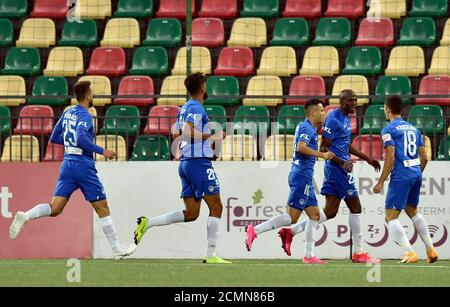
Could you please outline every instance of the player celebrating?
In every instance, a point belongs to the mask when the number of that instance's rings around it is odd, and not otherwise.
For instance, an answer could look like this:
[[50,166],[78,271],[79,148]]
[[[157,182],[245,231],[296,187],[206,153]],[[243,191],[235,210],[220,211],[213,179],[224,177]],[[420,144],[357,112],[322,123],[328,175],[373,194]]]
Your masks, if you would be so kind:
[[386,151],[386,158],[381,176],[378,182],[372,190],[376,194],[380,193],[387,178],[391,175],[385,206],[386,208],[386,221],[389,227],[389,232],[395,242],[406,251],[401,263],[415,263],[419,260],[407,238],[406,233],[398,218],[403,209],[413,222],[415,227],[426,247],[427,258],[427,262],[430,263],[437,261],[438,255],[433,245],[430,235],[427,223],[423,216],[419,214],[417,208],[419,201],[420,190],[422,183],[422,175],[427,163],[427,158],[422,135],[415,127],[401,118],[402,100],[399,96],[389,96],[386,101],[385,106],[385,113],[387,118],[391,123],[382,130],[382,137]]
[[116,231],[110,213],[103,187],[98,178],[92,153],[102,154],[108,159],[114,159],[116,156],[115,152],[100,147],[93,143],[94,129],[91,116],[87,110],[93,105],[93,96],[90,82],[83,81],[76,84],[74,90],[78,105],[64,112],[55,127],[50,139],[51,143],[64,145],[65,151],[59,177],[51,203],[40,204],[26,212],[17,212],[10,228],[10,239],[16,239],[23,226],[31,220],[49,216],[55,217],[62,213],[72,194],[75,190],[80,189],[84,195],[86,200],[90,202],[100,219],[100,223],[116,258],[122,258],[133,253],[136,247],[135,243],[127,247],[119,243]]
[[182,155],[179,166],[179,174],[182,185],[181,195],[185,205],[185,210],[179,210],[163,215],[151,218],[143,217],[138,218],[138,225],[134,235],[135,243],[139,244],[144,234],[149,228],[177,223],[194,221],[198,218],[202,199],[207,203],[210,213],[207,225],[207,245],[203,263],[214,264],[225,264],[232,263],[215,255],[222,209],[222,204],[220,196],[220,186],[215,172],[211,162],[213,158],[212,142],[224,140],[225,134],[222,130],[212,135],[210,129],[209,120],[202,105],[206,98],[206,77],[200,73],[196,73],[185,79],[185,85],[191,97],[181,109],[178,115],[177,126],[181,131],[173,135],[174,140],[181,135],[180,151]]
[[328,160],[332,159],[334,155],[330,152],[318,152],[318,142],[317,129],[322,126],[325,115],[321,100],[312,99],[305,104],[307,119],[297,125],[294,141],[294,151],[292,167],[289,176],[290,195],[288,199],[289,213],[277,216],[256,226],[251,225],[247,227],[246,234],[246,247],[249,252],[252,246],[253,240],[261,233],[284,226],[289,226],[297,221],[304,210],[310,219],[307,227],[312,230],[308,233],[306,247],[306,253],[303,262],[308,263],[321,264],[326,263],[314,256],[311,246],[314,242],[315,231],[319,220],[320,214],[314,188],[313,181],[314,167],[317,157]]

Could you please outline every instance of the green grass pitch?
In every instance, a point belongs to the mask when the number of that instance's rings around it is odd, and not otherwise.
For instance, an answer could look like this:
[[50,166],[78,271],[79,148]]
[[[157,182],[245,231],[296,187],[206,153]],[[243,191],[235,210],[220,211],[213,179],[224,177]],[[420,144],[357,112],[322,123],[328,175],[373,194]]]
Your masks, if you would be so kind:
[[81,283],[68,283],[67,277],[70,267],[66,266],[68,260],[0,260],[0,286],[149,286],[204,287],[249,286],[253,287],[266,286],[292,286],[296,287],[309,286],[450,286],[450,261],[439,261],[431,266],[422,260],[417,264],[399,264],[393,260],[383,261],[381,265],[381,282],[368,283],[367,277],[370,267],[363,264],[354,264],[347,260],[332,260],[326,265],[305,265],[298,260],[236,260],[230,265],[209,265],[203,264],[198,260],[164,260],[142,259],[126,259],[121,261],[109,260],[81,260],[80,265]]

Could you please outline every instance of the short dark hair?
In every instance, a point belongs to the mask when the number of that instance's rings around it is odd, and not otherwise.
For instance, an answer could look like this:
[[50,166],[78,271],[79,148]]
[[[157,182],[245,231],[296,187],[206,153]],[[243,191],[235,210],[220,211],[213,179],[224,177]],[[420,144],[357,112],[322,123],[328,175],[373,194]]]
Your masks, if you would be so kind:
[[74,91],[77,101],[80,102],[86,99],[89,93],[89,91],[91,84],[89,81],[80,81],[82,82],[78,82],[74,87]]
[[305,107],[305,111],[308,113],[311,107],[316,106],[323,103],[322,102],[322,101],[318,99],[311,99],[307,101],[306,100]]
[[392,113],[395,115],[400,115],[402,110],[402,99],[400,96],[396,95],[391,95],[393,96],[388,96],[386,100],[386,105],[391,112]]
[[202,85],[206,83],[206,77],[204,74],[197,72],[187,77],[184,83],[186,88],[188,92],[191,96],[197,94],[201,89]]

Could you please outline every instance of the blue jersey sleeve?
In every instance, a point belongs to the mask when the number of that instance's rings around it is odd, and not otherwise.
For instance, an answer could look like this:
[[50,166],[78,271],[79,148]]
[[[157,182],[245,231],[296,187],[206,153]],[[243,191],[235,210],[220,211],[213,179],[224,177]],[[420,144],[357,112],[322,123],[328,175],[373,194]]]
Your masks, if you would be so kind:
[[202,123],[203,120],[204,122],[204,110],[200,107],[194,106],[189,109],[185,118],[185,122],[188,122],[193,124],[196,130],[201,131],[202,131],[202,126],[206,123]]
[[337,131],[339,128],[339,124],[337,120],[333,118],[328,118],[325,122],[323,132],[323,137],[324,137],[332,141],[336,136]]
[[103,148],[97,145],[88,137],[87,133],[91,127],[92,125],[92,119],[90,116],[86,115],[79,119],[76,129],[77,142],[77,146],[85,151],[89,152],[93,152],[99,154],[103,154]]
[[424,138],[420,131],[416,128],[418,139],[418,147],[423,147],[425,146],[424,139]]
[[51,143],[62,145],[64,144],[63,133],[62,127],[62,123],[64,116],[64,112],[61,117],[55,126],[51,135],[50,140]]
[[309,127],[301,126],[298,133],[299,133],[298,142],[303,142],[307,144],[308,145],[310,144],[311,140],[313,140],[315,132],[311,129]]
[[394,141],[393,136],[389,128],[390,127],[384,127],[382,131],[382,139],[384,143],[384,146],[385,148],[389,146],[395,146],[395,142]]

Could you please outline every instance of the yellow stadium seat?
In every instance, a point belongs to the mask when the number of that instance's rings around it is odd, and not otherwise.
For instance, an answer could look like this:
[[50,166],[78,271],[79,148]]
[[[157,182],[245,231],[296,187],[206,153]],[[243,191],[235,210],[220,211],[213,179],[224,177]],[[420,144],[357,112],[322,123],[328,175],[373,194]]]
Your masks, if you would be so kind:
[[324,77],[331,77],[334,75],[339,73],[339,57],[337,49],[335,47],[327,46],[317,46],[315,47],[311,47],[306,50],[303,61],[302,67],[300,70],[300,75],[316,75]]
[[297,68],[296,55],[295,50],[291,47],[267,47],[264,51],[261,60],[260,66],[257,71],[257,75],[266,75],[274,76],[287,77],[293,74],[297,74]]
[[84,70],[83,55],[81,50],[77,47],[56,47],[52,49],[48,58],[46,70],[45,68],[44,73],[45,76],[54,76],[75,77],[79,74],[83,74]]
[[428,161],[431,161],[432,159],[432,150],[431,141],[429,137],[424,135],[424,140],[426,152],[427,157]]
[[0,76],[0,105],[13,106],[19,106],[27,101],[23,98],[10,98],[12,99],[3,98],[1,97],[8,96],[26,96],[26,88],[25,81],[22,77],[18,76]]
[[105,17],[112,15],[112,11],[111,0],[78,0],[76,2],[75,13],[74,11],[76,17],[79,17],[84,19],[88,18],[95,19],[105,19]]
[[137,45],[140,45],[140,34],[139,25],[136,19],[130,18],[114,18],[109,20],[106,26],[104,36],[101,42],[101,47],[113,47],[132,48]]
[[367,13],[367,17],[374,17],[372,18],[381,17],[385,17],[395,19],[401,18],[401,17],[406,15],[407,13],[406,0],[370,0],[370,7]]
[[[186,76],[169,76],[164,79],[161,89],[160,95],[187,95],[187,91],[185,87],[184,83]],[[181,106],[186,102],[186,98],[158,98],[157,103],[159,105],[177,105]]]
[[[334,96],[338,96],[342,90],[349,89],[353,90],[357,96],[364,95],[369,95],[369,90],[368,81],[365,76],[355,75],[342,75],[337,77],[334,84],[332,94]],[[357,103],[359,107],[360,106],[369,103],[369,99],[365,98],[359,98]],[[339,104],[339,99],[330,99],[330,104]]]
[[265,160],[270,161],[278,161],[291,160],[293,155],[294,149],[294,135],[272,135],[266,140],[265,147]]
[[[211,74],[211,57],[209,49],[205,47],[201,47],[194,46],[192,49],[192,63],[191,72],[200,72],[206,74]],[[178,50],[177,55],[174,66],[172,70],[172,75],[180,75],[185,76],[187,73],[186,67],[187,57],[187,51],[186,47],[183,47]]]
[[[88,111],[92,116],[93,117],[92,122],[94,127],[94,131],[96,135],[98,131],[98,123],[97,110],[94,108],[96,107],[92,107],[88,109]],[[71,108],[72,108],[76,105],[68,105],[64,110],[64,112]]]
[[444,28],[442,38],[440,42],[440,45],[443,46],[450,46],[450,17],[446,22]]
[[387,69],[386,67],[385,74],[388,76],[401,76],[416,77],[420,75],[425,73],[425,62],[423,49],[417,46],[399,46],[392,49],[389,59]]
[[56,35],[55,26],[54,22],[50,19],[46,18],[30,18],[26,19],[22,25],[19,38],[16,42],[16,47],[26,47],[47,48],[52,45],[56,45]]
[[428,74],[431,75],[450,75],[450,45],[449,47],[445,46],[446,47],[438,47],[434,50]]
[[117,155],[117,159],[112,160],[108,160],[102,155],[94,154],[94,158],[97,162],[116,161],[127,161],[127,146],[125,140],[122,136],[118,135],[97,135],[95,138],[95,143],[102,148],[107,149],[114,151]]
[[263,45],[267,45],[267,33],[266,24],[264,20],[260,18],[238,18],[234,23],[232,27],[230,38],[228,42],[228,47],[243,47],[258,48]]
[[[250,79],[247,87],[246,96],[283,96],[282,82],[280,78],[276,76],[255,76]],[[265,99],[257,98],[245,98],[243,101],[243,105],[262,106],[276,106],[283,103],[283,98],[269,98]]]
[[222,160],[227,161],[232,161],[230,160],[239,161],[248,161],[257,160],[257,149],[256,142],[252,135],[230,135],[225,138],[222,144],[221,153]]
[[[79,82],[83,81],[87,81],[91,82],[91,86],[94,96],[99,95],[111,96],[111,84],[109,78],[105,76],[83,76],[77,81]],[[103,106],[111,104],[112,100],[111,98],[93,98],[93,106]],[[71,101],[72,106],[78,103],[74,97]]]
[[34,136],[28,135],[14,135],[7,138],[3,147],[3,152],[1,160],[3,162],[40,162],[40,150],[39,143],[38,139]]

